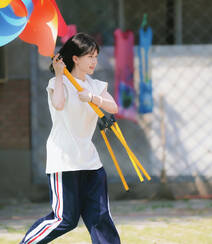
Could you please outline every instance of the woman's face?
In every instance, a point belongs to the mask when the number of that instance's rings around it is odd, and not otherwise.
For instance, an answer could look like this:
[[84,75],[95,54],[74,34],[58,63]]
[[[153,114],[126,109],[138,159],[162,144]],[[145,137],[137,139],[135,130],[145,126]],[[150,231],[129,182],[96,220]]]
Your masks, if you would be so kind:
[[79,70],[80,71],[82,72],[90,75],[93,74],[94,71],[98,61],[97,62],[98,54],[96,49],[93,53],[87,54],[81,57],[77,57],[76,62],[75,60],[75,65]]

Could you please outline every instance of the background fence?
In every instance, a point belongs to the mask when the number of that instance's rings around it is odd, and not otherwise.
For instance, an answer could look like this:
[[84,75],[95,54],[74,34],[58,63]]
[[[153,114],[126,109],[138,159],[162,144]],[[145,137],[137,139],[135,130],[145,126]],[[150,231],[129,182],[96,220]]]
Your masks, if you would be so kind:
[[[155,108],[153,114],[149,116],[140,116],[140,124],[145,130],[152,148],[151,161],[154,166],[156,172],[160,172],[163,167],[170,180],[179,181],[183,181],[188,180],[193,182],[193,192],[196,189],[199,194],[208,195],[210,191],[209,186],[209,182],[211,182],[212,172],[212,168],[211,164],[212,158],[212,141],[211,137],[212,133],[212,126],[211,122],[212,116],[212,83],[211,67],[212,61],[212,45],[192,45],[188,46],[157,46],[153,48],[152,59],[152,65]],[[180,195],[186,194],[187,189],[185,188],[184,194],[182,189],[177,193]],[[206,183],[199,183],[204,180]],[[156,168],[161,167],[159,171]]]
[[67,23],[77,24],[78,31],[84,31],[96,36],[103,45],[110,45],[114,44],[113,33],[118,26],[124,30],[129,29],[135,33],[136,44],[138,43],[138,30],[142,22],[143,15],[148,13],[148,22],[154,31],[154,35],[153,44],[157,45],[172,44],[205,44],[212,43],[212,37],[211,35],[212,27],[210,23],[210,16],[212,15],[211,0],[162,0],[158,1],[152,0],[133,0],[129,1],[125,0],[94,0],[91,5],[90,2],[82,0],[78,0],[77,3],[73,0],[65,1],[59,0],[58,3]]
[[[148,14],[148,24],[153,28],[152,71],[154,98],[155,107],[152,115],[139,116],[139,124],[144,130],[150,144],[150,159],[153,175],[159,175],[162,169],[166,169],[166,172],[170,179],[184,180],[189,178],[193,183],[193,193],[207,195],[210,193],[209,186],[212,175],[212,169],[211,165],[212,159],[212,126],[211,122],[212,116],[212,70],[211,66],[212,62],[212,41],[210,17],[212,13],[212,3],[208,0],[163,0],[159,1],[151,0],[134,0],[128,1],[124,0],[110,1],[103,0],[95,3],[91,6],[83,1],[79,1],[77,7],[68,2],[60,3],[68,22],[69,22],[77,25],[78,31],[86,31],[96,36],[100,43],[105,46],[114,45],[113,31],[119,27],[123,30],[133,30],[135,37],[135,47],[138,43],[138,31],[141,25],[144,14]],[[139,76],[138,71],[138,61],[135,49],[135,85],[138,91]],[[199,183],[204,180],[204,184]],[[80,12],[80,20],[78,17]]]
[[[212,118],[212,87],[211,83],[212,77],[211,67],[212,59],[212,41],[210,33],[211,26],[208,21],[212,8],[206,7],[212,4],[208,1],[183,1],[179,0],[145,1],[126,1],[122,0],[116,1],[107,1],[101,0],[90,5],[85,1],[78,1],[77,5],[72,1],[63,1],[59,2],[62,11],[67,23],[76,24],[78,31],[84,31],[94,35],[102,46],[99,63],[96,73],[97,78],[111,81],[110,90],[113,94],[114,70],[113,46],[114,42],[113,31],[120,26],[124,30],[131,29],[135,36],[135,63],[134,78],[137,95],[139,91],[138,86],[139,81],[137,49],[138,39],[138,33],[144,14],[148,14],[148,24],[153,28],[152,73],[154,100],[154,113],[145,115],[138,115],[138,123],[140,130],[130,122],[120,121],[120,125],[125,133],[130,146],[139,157],[143,157],[145,167],[155,180],[160,179],[162,173],[166,173],[162,180],[173,184],[173,191],[175,196],[190,194],[207,196],[211,194],[210,185],[212,181],[212,155],[211,151],[212,145],[212,126],[210,122]],[[94,140],[109,175],[109,180],[113,181],[116,177],[115,171],[111,165],[110,158],[102,141],[97,131]],[[134,182],[135,175],[128,164],[126,156],[120,148],[113,137],[109,135],[128,180]],[[40,162],[44,154],[41,148]],[[177,187],[180,183],[184,184],[183,187]],[[46,86],[42,82],[42,89]],[[42,58],[39,67],[42,67]]]
[[[132,149],[138,157],[142,156],[144,160],[144,166],[153,177],[153,181],[161,178],[161,173],[165,171],[167,179],[176,196],[195,195],[209,196],[212,192],[212,138],[212,67],[212,25],[210,21],[212,14],[212,3],[208,0],[162,0],[158,1],[152,0],[93,0],[91,5],[90,1],[58,0],[57,2],[67,24],[77,24],[77,31],[83,31],[95,36],[102,48],[99,58],[99,64],[95,76],[100,79],[110,81],[110,92],[113,93],[114,81],[114,57],[113,52],[114,38],[113,34],[116,28],[124,30],[132,30],[135,36],[134,78],[137,95],[139,79],[137,50],[138,40],[138,33],[144,14],[148,14],[148,24],[153,28],[152,73],[154,104],[154,113],[145,115],[138,115],[138,124],[123,120],[119,123]],[[31,139],[32,168],[33,183],[41,183],[46,182],[45,173],[45,145],[50,127],[50,119],[48,111],[45,88],[51,75],[48,70],[49,60],[36,54],[36,50],[20,42],[13,42],[6,48],[8,52],[0,52],[0,64],[2,68],[6,61],[4,53],[8,53],[7,66],[1,73],[8,69],[8,79],[30,79],[31,85],[31,94],[30,98],[31,110],[31,122],[32,134],[27,137]],[[100,136],[98,132],[93,136],[108,173],[110,182],[117,180],[115,170],[111,167],[112,163]],[[1,155],[8,154],[8,149],[13,150],[18,147],[9,142],[14,138],[14,131],[7,127],[7,110],[1,112],[0,121],[1,125],[0,134],[7,132],[7,145],[1,140],[1,148],[5,149]],[[111,137],[112,142],[128,180],[134,179],[131,168],[127,167],[126,157],[118,146],[115,140]],[[17,63],[17,56],[24,50],[26,55]],[[28,159],[29,144],[25,135],[26,142],[24,146]],[[10,86],[5,84],[0,86],[0,93],[5,93],[5,89]],[[150,182],[149,186],[154,193],[155,189]],[[138,192],[143,194],[145,186]],[[13,94],[18,97],[17,93],[14,89]],[[120,190],[120,183],[118,179],[118,190]],[[61,45],[59,38],[57,44]],[[26,58],[30,56],[30,60]]]

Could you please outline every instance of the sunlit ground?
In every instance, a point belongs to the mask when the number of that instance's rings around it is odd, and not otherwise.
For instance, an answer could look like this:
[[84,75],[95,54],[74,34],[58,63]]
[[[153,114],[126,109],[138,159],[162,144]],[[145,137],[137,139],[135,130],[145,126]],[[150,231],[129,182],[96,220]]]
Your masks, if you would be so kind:
[[[208,200],[165,201],[146,201],[121,201],[111,202],[111,210],[113,218],[119,233],[123,244],[135,244],[139,243],[150,244],[169,244],[173,243],[192,244],[208,244],[212,243],[212,201]],[[7,206],[4,205],[0,206],[0,244],[15,244],[19,243],[29,226],[38,218],[48,213],[49,209],[48,204],[36,204],[26,203],[18,204],[17,203]],[[74,230],[59,238],[52,242],[54,244],[68,244],[72,243],[85,244],[91,243],[89,235],[81,220],[79,226]]]

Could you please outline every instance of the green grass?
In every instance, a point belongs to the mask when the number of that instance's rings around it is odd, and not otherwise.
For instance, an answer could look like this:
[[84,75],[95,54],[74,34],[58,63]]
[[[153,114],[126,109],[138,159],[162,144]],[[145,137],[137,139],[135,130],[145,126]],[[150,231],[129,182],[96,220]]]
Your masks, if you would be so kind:
[[[176,202],[170,201],[130,201],[114,202],[111,207],[111,211],[121,238],[122,244],[198,244],[212,244],[212,218],[211,213],[212,203],[209,201],[185,201]],[[34,215],[30,215],[34,207],[36,211],[34,214],[37,216],[40,210],[39,205],[33,206],[29,207],[29,213],[22,212],[18,215],[31,216],[32,219],[21,221],[12,218],[8,218],[8,221],[0,221],[0,244],[10,244],[19,243],[30,226],[33,222]],[[51,242],[54,244],[91,244],[90,236],[84,225],[80,221],[79,227],[72,231]],[[13,208],[4,208],[3,211],[8,211],[8,216],[16,216],[18,207],[16,206]],[[47,209],[47,205],[41,205],[42,209]],[[205,217],[209,215],[211,217]]]
[[0,238],[0,243],[3,244],[17,244],[17,240],[9,240],[2,238]]
[[0,210],[4,209],[5,207],[5,205],[4,204],[0,204]]
[[19,233],[23,233],[26,231],[22,229],[16,229],[13,227],[7,226],[4,228],[8,231],[7,232],[12,234],[16,233],[21,234]]
[[212,208],[212,202],[211,202],[207,204],[206,207],[208,208]]
[[141,205],[137,205],[139,206],[135,206],[135,209],[134,207],[135,212],[139,212],[143,211],[147,209],[147,206]]
[[[148,219],[148,222],[142,222],[130,224],[118,224],[116,225],[121,237],[122,244],[140,244],[164,244],[168,243],[179,244],[195,244],[199,243],[204,244],[208,244],[212,243],[212,218],[199,218],[197,219],[186,219],[188,220],[177,218],[173,219],[165,218],[155,218],[153,222]],[[69,243],[78,244],[87,244],[91,243],[89,234],[84,226],[79,226],[79,227],[63,236],[50,243],[57,244],[71,244]],[[18,243],[23,235],[23,231],[17,232],[19,231],[10,232],[5,236],[0,238],[0,244],[11,244]]]
[[174,206],[172,203],[168,202],[159,202],[161,203],[152,204],[152,206],[151,206],[154,211],[154,209],[163,208],[173,208]]

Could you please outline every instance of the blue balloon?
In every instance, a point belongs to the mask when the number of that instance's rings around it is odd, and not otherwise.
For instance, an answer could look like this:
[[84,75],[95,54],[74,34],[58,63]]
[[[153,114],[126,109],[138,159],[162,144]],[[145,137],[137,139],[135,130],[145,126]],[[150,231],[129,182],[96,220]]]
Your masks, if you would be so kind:
[[21,33],[24,29],[27,23],[27,22],[31,15],[33,8],[33,4],[32,0],[23,0],[21,1],[25,4],[27,11],[27,16],[25,17],[19,17],[14,14],[13,10],[9,4],[7,7],[3,8],[0,9],[0,46],[3,46],[10,42],[20,35]]

